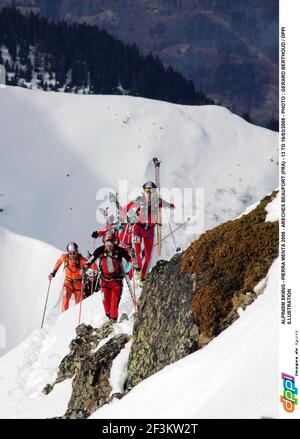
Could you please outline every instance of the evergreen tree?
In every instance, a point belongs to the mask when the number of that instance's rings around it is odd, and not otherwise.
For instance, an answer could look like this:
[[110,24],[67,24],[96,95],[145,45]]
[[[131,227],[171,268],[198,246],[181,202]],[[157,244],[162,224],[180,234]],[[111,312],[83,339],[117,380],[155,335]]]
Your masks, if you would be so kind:
[[[17,9],[4,7],[0,12],[0,44],[8,48],[12,61],[12,65],[8,65],[8,72],[17,73],[9,83],[16,84],[21,77],[30,83],[33,74],[38,77],[40,87],[46,90],[56,90],[63,89],[67,92],[78,92],[89,85],[90,93],[115,94],[123,93],[120,85],[132,95],[184,104],[212,104],[213,102],[202,93],[195,90],[194,84],[186,79],[172,68],[164,66],[158,57],[149,54],[145,56],[140,53],[137,45],[126,45],[103,30],[84,24],[68,24],[64,21],[50,21],[46,18],[32,13],[26,16],[21,14]],[[47,73],[55,77],[57,83],[49,84],[45,79]],[[20,72],[16,70],[18,57],[23,68]],[[55,17],[55,7],[51,13]],[[35,61],[31,62],[31,55]]]
[[266,128],[267,128],[273,131],[279,132],[279,120],[274,118],[272,118],[267,124]]
[[242,117],[248,122],[250,123],[252,122],[251,117],[249,112],[245,112]]

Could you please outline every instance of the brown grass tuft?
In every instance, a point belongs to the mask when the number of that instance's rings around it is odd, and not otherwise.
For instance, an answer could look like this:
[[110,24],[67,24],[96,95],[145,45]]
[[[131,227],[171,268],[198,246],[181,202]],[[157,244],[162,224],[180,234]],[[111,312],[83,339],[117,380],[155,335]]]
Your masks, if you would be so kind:
[[277,192],[273,192],[270,196],[264,198],[255,210],[239,219],[222,224],[204,234],[188,248],[183,258],[181,269],[191,274],[194,280],[195,294],[192,307],[193,315],[200,332],[209,338],[214,337],[232,323],[235,305],[240,302],[247,292],[252,292],[256,284],[266,276],[271,264],[278,255],[279,231],[278,222],[265,222],[266,214],[265,206],[275,197]]

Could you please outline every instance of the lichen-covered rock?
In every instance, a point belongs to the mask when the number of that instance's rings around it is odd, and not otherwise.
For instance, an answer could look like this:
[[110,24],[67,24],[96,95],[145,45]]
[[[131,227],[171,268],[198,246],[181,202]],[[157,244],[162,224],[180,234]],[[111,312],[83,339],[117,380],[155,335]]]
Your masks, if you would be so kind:
[[92,350],[96,348],[100,341],[107,337],[112,331],[113,321],[108,321],[99,328],[96,329],[89,325],[82,324],[77,327],[76,330],[77,337],[70,342],[70,353],[64,357],[59,367],[57,378],[54,384],[61,382],[68,378],[72,378],[79,367],[80,369],[81,362]]
[[265,278],[272,263],[278,255],[279,237],[279,228],[278,221],[272,222],[266,222],[267,211],[266,207],[276,196],[278,192],[274,191],[271,195],[266,196],[252,211],[233,221],[229,221],[206,232],[187,249],[182,260],[182,270],[192,275],[195,294],[192,307],[193,317],[199,329],[200,336],[199,341],[199,348],[223,331],[239,317],[237,311],[239,307],[244,309],[256,299],[259,292],[253,291],[258,282]]
[[148,276],[144,284],[137,311],[133,334],[133,342],[129,358],[127,390],[157,371],[195,351],[197,347],[198,330],[193,321],[191,309],[194,295],[191,276],[180,271],[182,255],[177,253],[170,262],[160,261]]
[[72,395],[64,418],[77,419],[87,418],[92,413],[110,400],[110,394],[112,389],[109,383],[110,371],[113,361],[125,345],[130,340],[130,336],[122,334],[111,339],[95,352],[85,356],[84,361],[81,362],[72,383]]
[[[249,213],[236,220],[227,222],[205,233],[184,252],[177,254],[169,261],[160,261],[146,279],[134,319],[133,340],[128,363],[128,375],[126,392],[146,378],[172,363],[203,347],[235,321],[239,316],[238,310],[246,308],[263,292],[266,284],[265,277],[272,263],[278,254],[278,222],[266,222],[266,206],[276,196],[276,192],[263,199],[259,205]],[[50,393],[55,384],[67,378],[73,377],[72,395],[64,418],[85,418],[104,404],[118,398],[122,398],[122,393],[112,393],[109,381],[111,367],[114,359],[131,337],[123,334],[112,337],[113,322],[107,322],[99,330],[84,324],[76,328],[77,337],[70,343],[70,353],[61,361],[57,378],[53,385],[48,384],[44,389],[45,394]],[[107,342],[99,347],[99,343],[103,338]]]

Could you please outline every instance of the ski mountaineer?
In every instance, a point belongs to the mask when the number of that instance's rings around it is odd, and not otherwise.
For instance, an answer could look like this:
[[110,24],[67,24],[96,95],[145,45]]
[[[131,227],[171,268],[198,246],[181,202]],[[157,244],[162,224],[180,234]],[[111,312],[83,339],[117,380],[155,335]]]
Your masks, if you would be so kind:
[[[84,266],[86,265],[87,259],[79,253],[78,245],[74,242],[70,242],[67,246],[67,253],[63,253],[56,263],[54,268],[48,277],[50,281],[56,274],[61,265],[64,264],[65,276],[63,287],[62,310],[64,313],[69,307],[69,302],[73,294],[74,295],[75,303],[79,303],[81,299],[82,283],[82,277],[84,273]],[[97,269],[96,263],[93,267],[93,269]]]
[[106,234],[104,237],[104,244],[96,249],[92,256],[88,261],[86,265],[87,268],[91,267],[98,258],[99,260],[99,267],[101,271],[101,287],[103,295],[103,303],[105,312],[107,317],[112,320],[117,321],[118,315],[118,308],[122,293],[124,273],[122,267],[122,262],[123,258],[128,262],[132,261],[130,255],[122,248],[116,245],[110,234]]
[[115,223],[115,219],[113,215],[112,215],[107,219],[107,223],[103,230],[102,229],[98,231],[94,231],[91,235],[92,238],[96,239],[102,237],[102,239],[107,232],[111,232],[114,234],[115,240],[117,243],[119,238],[118,227],[118,223]]
[[[99,291],[100,289],[100,281],[99,274],[100,274],[97,269],[90,268],[85,272],[84,281],[84,297],[86,298]],[[96,268],[96,263],[95,266]]]
[[[136,209],[137,221],[133,228],[133,235],[132,239],[134,246],[137,266],[136,270],[141,272],[140,280],[143,282],[146,276],[151,257],[154,242],[155,226],[157,223],[158,209],[168,207],[166,208],[174,209],[175,205],[164,200],[158,197],[156,184],[151,181],[147,181],[143,186],[143,192],[134,200],[128,203],[120,212],[120,217],[124,222],[127,212],[134,207]],[[144,246],[144,259],[142,262],[141,249],[142,241]]]

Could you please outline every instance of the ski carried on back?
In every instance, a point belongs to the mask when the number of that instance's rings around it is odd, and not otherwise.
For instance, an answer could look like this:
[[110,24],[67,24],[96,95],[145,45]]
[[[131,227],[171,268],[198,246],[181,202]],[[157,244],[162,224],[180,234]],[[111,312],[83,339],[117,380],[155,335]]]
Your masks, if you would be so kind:
[[118,194],[118,193],[109,192],[109,201],[116,206],[118,214],[118,220],[120,223],[120,212],[122,209],[122,207],[119,201]]
[[102,214],[105,220],[106,225],[108,222],[108,207],[104,208],[106,209],[102,208],[98,208],[98,209]]
[[[157,227],[157,252],[158,258],[161,254],[161,210],[160,203],[158,203]],[[155,169],[155,183],[157,187],[158,196],[158,200],[160,200],[160,167],[161,161],[157,158],[153,158],[153,161]]]

